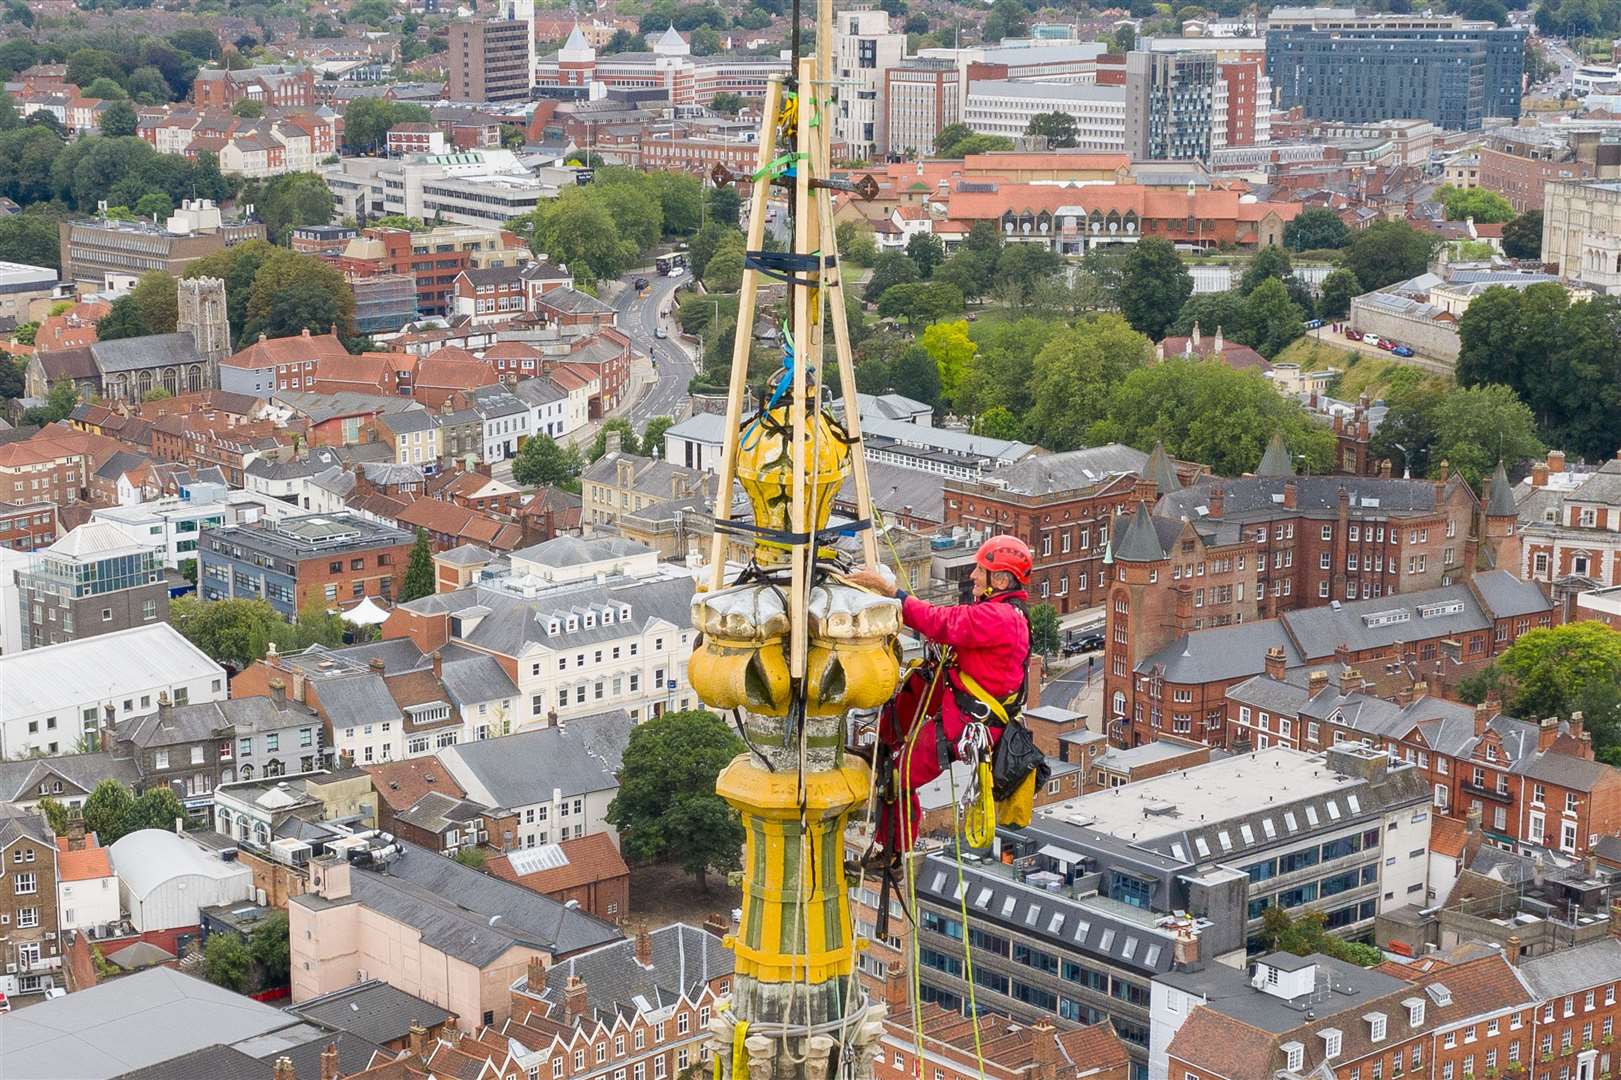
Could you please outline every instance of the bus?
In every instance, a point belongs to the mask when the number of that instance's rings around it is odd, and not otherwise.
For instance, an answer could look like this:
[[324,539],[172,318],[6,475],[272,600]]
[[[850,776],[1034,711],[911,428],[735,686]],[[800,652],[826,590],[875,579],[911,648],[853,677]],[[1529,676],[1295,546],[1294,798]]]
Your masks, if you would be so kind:
[[658,274],[667,276],[678,270],[686,269],[687,263],[687,255],[683,252],[676,252],[656,257],[655,264]]

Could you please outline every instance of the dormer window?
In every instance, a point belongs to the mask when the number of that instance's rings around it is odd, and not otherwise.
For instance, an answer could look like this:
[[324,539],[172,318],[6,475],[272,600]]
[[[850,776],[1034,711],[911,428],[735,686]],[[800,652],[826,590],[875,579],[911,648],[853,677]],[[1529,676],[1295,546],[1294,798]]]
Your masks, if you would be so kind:
[[1381,1042],[1386,1038],[1387,1018],[1384,1013],[1370,1013],[1362,1017],[1370,1024],[1370,1041],[1377,1043]]
[[578,618],[571,615],[567,620],[567,630],[571,632],[578,630]]
[[593,628],[596,624],[596,617],[594,612],[588,612],[584,617],[584,626],[587,628]]
[[1409,1026],[1416,1028],[1424,1024],[1425,1014],[1425,1002],[1422,998],[1410,997],[1402,1001],[1408,1012]]
[[619,610],[619,617],[621,621],[628,621],[631,616],[631,608],[627,605],[620,605]]
[[1292,1073],[1298,1073],[1303,1069],[1304,1059],[1304,1046],[1298,1042],[1287,1042],[1280,1047],[1286,1055],[1286,1069]]
[[1322,1030],[1319,1034],[1324,1043],[1324,1060],[1331,1060],[1340,1056],[1342,1044],[1342,1032],[1334,1027]]
[[603,611],[602,616],[602,625],[610,625],[615,621],[614,616],[614,612],[611,608]]
[[557,619],[553,618],[548,621],[548,635],[555,635],[561,632],[561,622]]

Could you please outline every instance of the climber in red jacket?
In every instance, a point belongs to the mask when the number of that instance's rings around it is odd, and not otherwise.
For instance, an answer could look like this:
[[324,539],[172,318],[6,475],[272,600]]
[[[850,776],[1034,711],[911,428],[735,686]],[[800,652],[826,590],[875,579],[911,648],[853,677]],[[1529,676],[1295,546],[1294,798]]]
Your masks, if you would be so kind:
[[[913,846],[919,813],[916,791],[939,776],[956,755],[957,742],[970,721],[984,722],[993,748],[1009,715],[1016,715],[1023,703],[1031,645],[1026,591],[1033,563],[1031,549],[1015,536],[1003,535],[989,539],[977,550],[973,575],[974,603],[941,607],[918,599],[872,568],[864,568],[846,578],[852,584],[901,599],[904,623],[931,641],[951,649],[951,659],[937,682],[930,667],[913,672],[882,715],[875,764],[880,784],[891,768],[897,781],[893,799],[887,791],[877,838],[892,860]],[[915,724],[919,726],[910,755],[905,755],[905,740]],[[900,796],[908,799],[909,812],[900,814]],[[932,701],[922,703],[933,682]]]

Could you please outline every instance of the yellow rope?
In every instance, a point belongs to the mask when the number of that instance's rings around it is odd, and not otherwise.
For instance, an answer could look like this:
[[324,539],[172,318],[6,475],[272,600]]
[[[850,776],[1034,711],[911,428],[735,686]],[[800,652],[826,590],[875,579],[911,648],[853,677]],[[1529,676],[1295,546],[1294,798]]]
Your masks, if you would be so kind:
[[[974,1038],[974,1046],[977,1068],[981,1080],[985,1079],[985,1068],[978,1014],[968,926],[969,918],[968,906],[966,898],[967,884],[963,868],[962,833],[964,824],[958,803],[954,774],[949,769],[952,804],[957,827],[953,831],[957,869],[959,901],[963,927],[963,947],[970,1016]],[[984,771],[981,779],[982,785],[991,783],[988,766],[981,762],[980,768]],[[991,833],[994,837],[994,824]]]

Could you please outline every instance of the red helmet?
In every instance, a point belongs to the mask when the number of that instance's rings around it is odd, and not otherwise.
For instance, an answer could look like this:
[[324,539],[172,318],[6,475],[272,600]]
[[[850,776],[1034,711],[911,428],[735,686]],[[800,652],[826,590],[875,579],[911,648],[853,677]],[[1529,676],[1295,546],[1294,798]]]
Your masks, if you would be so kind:
[[1033,557],[1030,547],[1013,535],[1001,535],[990,538],[981,545],[975,556],[976,564],[988,572],[1006,572],[1011,574],[1022,584],[1028,584],[1033,564]]

